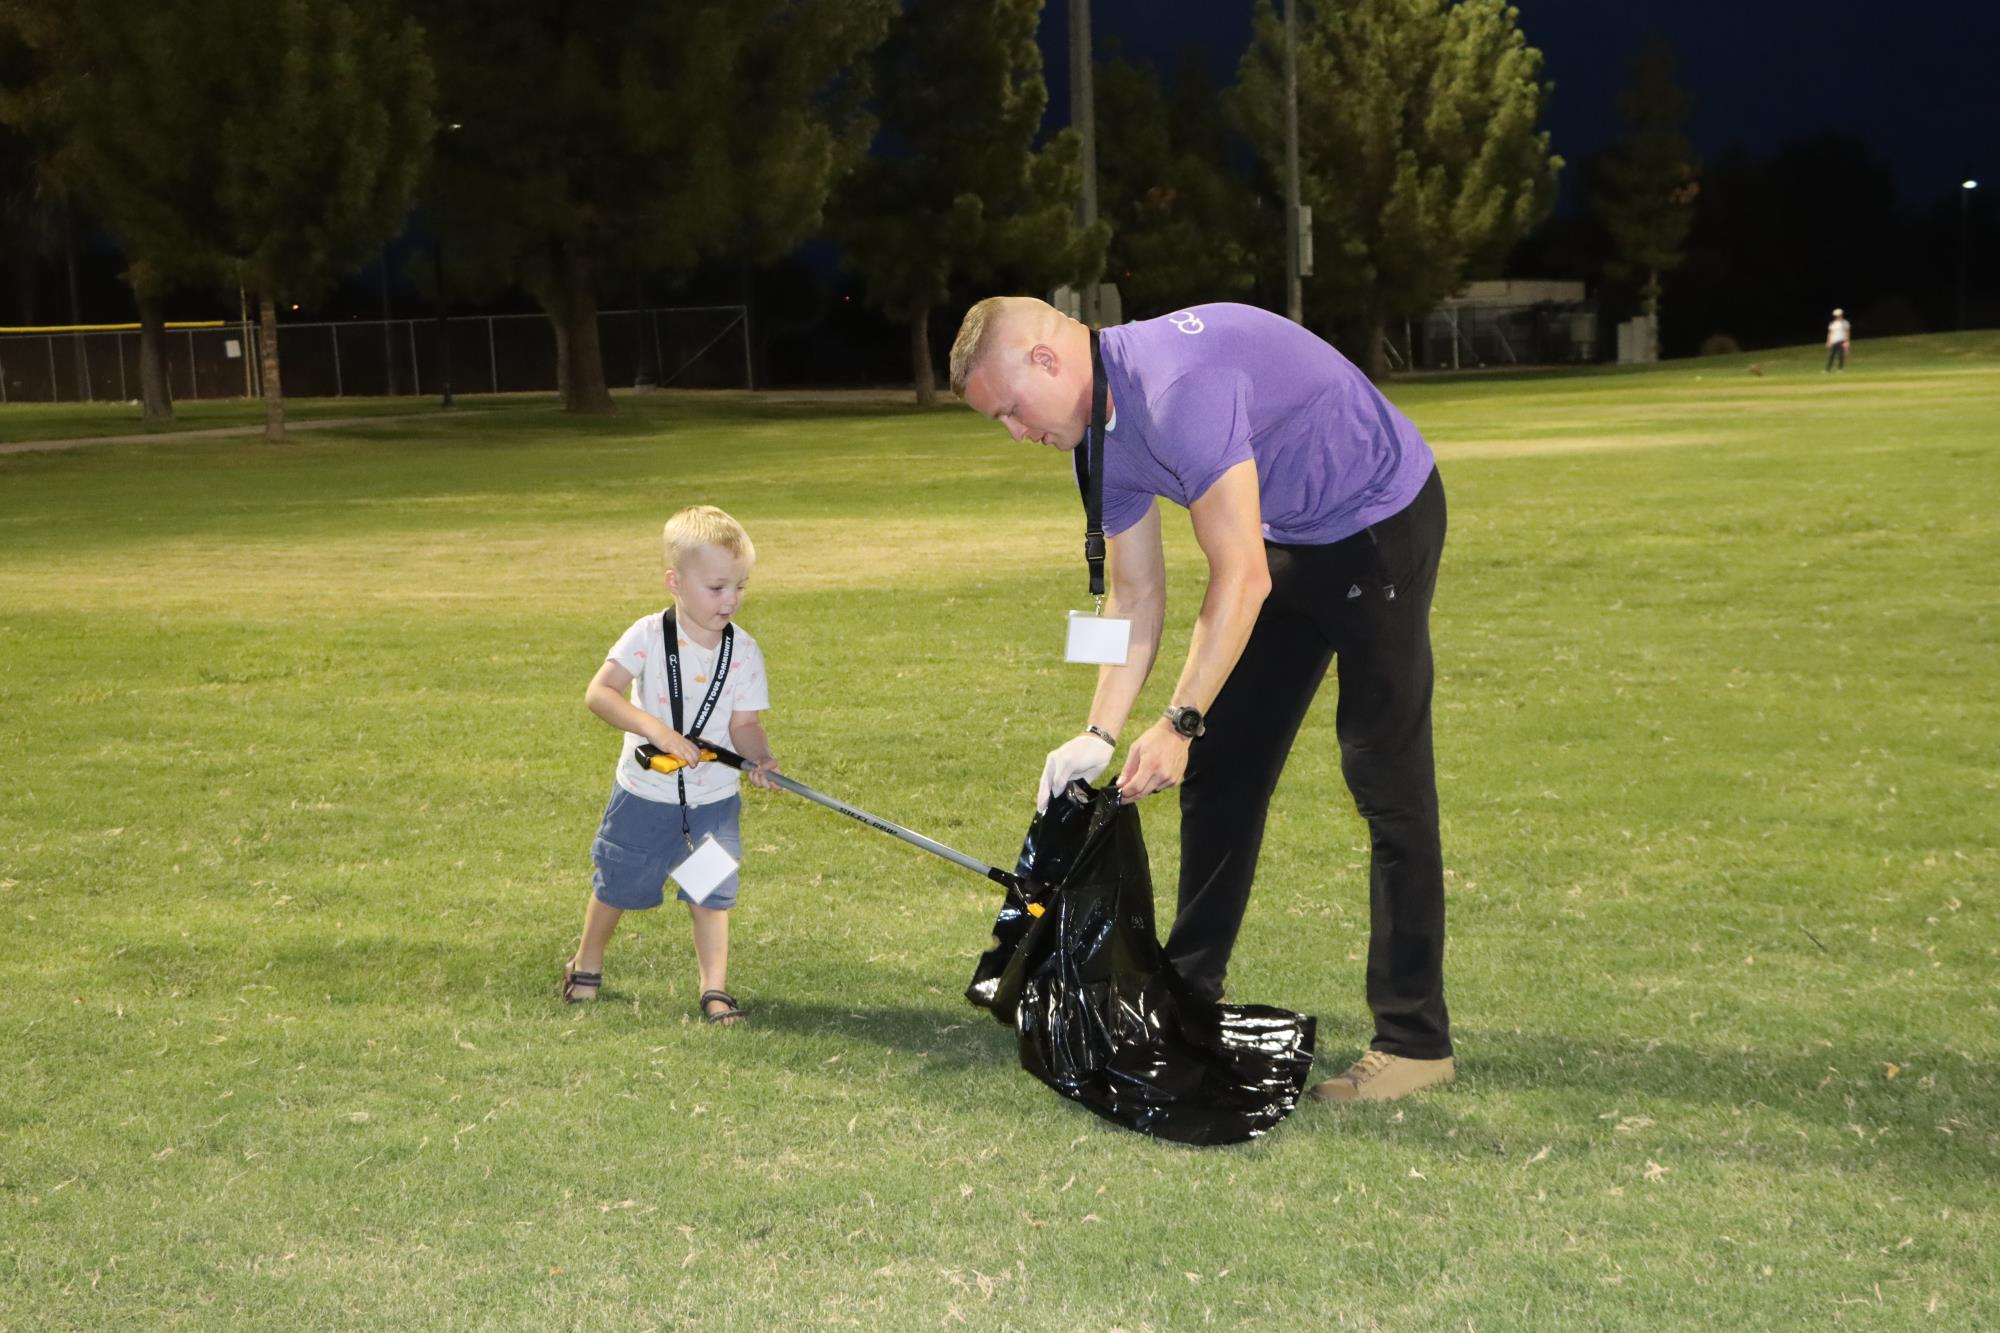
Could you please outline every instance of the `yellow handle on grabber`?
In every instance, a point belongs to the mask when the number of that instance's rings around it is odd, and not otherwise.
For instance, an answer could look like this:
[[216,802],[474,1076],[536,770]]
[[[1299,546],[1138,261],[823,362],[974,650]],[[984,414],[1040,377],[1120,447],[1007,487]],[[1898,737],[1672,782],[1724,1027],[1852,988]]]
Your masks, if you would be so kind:
[[[688,766],[685,761],[654,747],[648,746],[641,749],[651,752],[643,754],[642,761],[649,770],[664,774],[672,773]],[[714,750],[704,749],[699,752],[700,762],[714,761],[718,756]]]

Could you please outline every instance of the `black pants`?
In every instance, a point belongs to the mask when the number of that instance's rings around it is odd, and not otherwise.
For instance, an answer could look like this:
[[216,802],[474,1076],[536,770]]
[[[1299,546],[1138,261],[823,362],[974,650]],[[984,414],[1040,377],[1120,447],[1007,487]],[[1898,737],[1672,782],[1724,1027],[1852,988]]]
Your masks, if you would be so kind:
[[1317,547],[1266,543],[1273,586],[1241,658],[1207,716],[1207,734],[1192,744],[1182,791],[1182,858],[1178,916],[1167,943],[1167,955],[1199,992],[1218,996],[1250,893],[1270,801],[1295,737],[1330,663],[1338,662],[1337,729],[1343,776],[1369,829],[1371,930],[1366,995],[1376,1023],[1374,1047],[1399,1055],[1437,1059],[1452,1053],[1443,988],[1444,894],[1431,727],[1433,671],[1428,619],[1447,522],[1443,487],[1436,470],[1404,511],[1347,540]]
[[1846,362],[1847,346],[1845,342],[1829,344],[1828,358],[1825,368],[1829,372],[1837,367],[1844,371]]

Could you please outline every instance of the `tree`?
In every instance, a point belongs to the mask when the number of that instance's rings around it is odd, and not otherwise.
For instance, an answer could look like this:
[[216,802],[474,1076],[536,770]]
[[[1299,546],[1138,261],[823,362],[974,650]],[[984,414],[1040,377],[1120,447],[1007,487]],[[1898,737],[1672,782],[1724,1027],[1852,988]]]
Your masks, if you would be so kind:
[[[1517,12],[1502,0],[1352,0],[1321,4],[1301,5],[1297,26],[1301,200],[1313,210],[1317,274],[1307,280],[1308,309],[1329,308],[1360,344],[1357,360],[1373,378],[1387,374],[1382,332],[1389,319],[1423,312],[1461,287],[1469,275],[1500,266],[1509,247],[1550,210],[1561,159],[1549,153],[1548,134],[1535,128],[1551,86],[1541,82],[1541,57],[1516,26]],[[1268,0],[1258,0],[1252,46],[1244,55],[1232,105],[1239,122],[1273,172],[1282,170],[1284,143],[1283,29]]]
[[1672,52],[1656,41],[1636,61],[1633,84],[1619,95],[1618,104],[1628,131],[1592,164],[1591,204],[1611,235],[1617,256],[1607,269],[1615,279],[1645,275],[1640,289],[1642,313],[1654,319],[1653,355],[1658,358],[1661,275],[1680,266],[1700,187],[1692,148],[1681,129],[1692,103],[1689,95],[1675,84]]
[[[87,37],[108,40],[113,34],[83,32],[77,24],[86,15],[26,1],[7,11],[0,33],[0,117],[24,131],[13,136],[25,170],[7,173],[17,184],[7,211],[23,225],[23,281],[30,297],[28,320],[33,323],[31,258],[48,249],[55,217],[67,209],[69,191],[80,187],[94,195],[92,176],[103,147],[91,135],[105,127],[93,118],[99,83]],[[173,412],[164,354],[164,316],[160,301],[166,264],[133,258],[124,277],[135,296],[141,324],[140,369],[142,419],[148,422],[170,421]],[[134,137],[145,137],[154,127],[149,121],[133,127]],[[142,151],[140,161],[156,165],[160,160]],[[116,97],[115,83],[105,94]]]
[[[131,94],[130,84],[116,76],[101,80],[99,66],[120,33],[86,26],[89,20],[106,18],[102,11],[65,10],[29,2],[12,10],[13,35],[32,56],[32,72],[17,84],[6,109],[15,122],[35,132],[45,143],[42,171],[55,189],[67,184],[98,203],[98,176],[137,195],[158,182],[155,176],[137,180],[122,175],[123,163],[111,164],[105,160],[116,139],[116,118],[98,113]],[[184,233],[165,240],[146,237],[147,227],[162,228],[164,209],[140,208],[150,219],[122,228],[114,218],[113,230],[131,233],[139,246],[151,239],[161,258],[151,261],[135,255],[135,240],[120,236],[129,261],[125,277],[141,316],[140,369],[142,420],[161,423],[174,414],[165,363],[163,293],[171,265],[191,265],[196,246]],[[156,122],[148,116],[130,128],[140,170],[170,170],[176,155],[160,156]],[[191,212],[194,201],[179,200]]]
[[423,0],[441,73],[443,133],[426,208],[445,234],[461,292],[518,283],[534,295],[554,327],[562,405],[571,412],[612,411],[599,344],[596,289],[604,256],[618,254],[635,267],[680,275],[705,258],[768,259],[784,254],[819,228],[829,188],[864,152],[871,131],[850,66],[881,39],[895,0],[644,0],[627,6],[560,0],[530,6],[511,0]]
[[159,300],[170,283],[198,278],[233,286],[241,273],[259,293],[267,440],[283,439],[283,405],[275,310],[285,295],[308,296],[364,259],[400,226],[429,147],[431,71],[415,24],[392,22],[384,0],[15,0],[16,24],[44,62],[44,76],[30,99],[36,119],[58,142],[51,171],[83,198],[123,247],[142,323],[142,384],[162,395]]
[[1097,280],[1109,226],[1078,229],[1074,219],[1080,184],[1080,141],[1073,131],[1060,132],[1039,152],[1033,146],[1048,98],[1035,31],[1042,0],[913,0],[876,57],[874,82],[887,148],[861,166],[844,186],[836,210],[836,229],[849,263],[863,274],[865,300],[910,328],[912,372],[917,402],[928,406],[936,397],[928,324],[929,312],[948,298],[954,278],[985,280],[1003,273],[1032,287]]
[[1255,287],[1262,222],[1253,192],[1228,167],[1229,143],[1214,109],[1218,99],[1195,51],[1181,62],[1171,98],[1164,94],[1152,65],[1113,58],[1100,63],[1096,78],[1101,196],[1112,228],[1106,268],[1118,284],[1127,316],[1145,318],[1204,301],[1247,298]]
[[27,39],[33,29],[30,21],[0,7],[0,252],[10,264],[18,293],[18,323],[37,324],[40,267],[60,246],[63,199],[46,163],[53,147],[39,131],[38,98],[43,69],[35,47]]

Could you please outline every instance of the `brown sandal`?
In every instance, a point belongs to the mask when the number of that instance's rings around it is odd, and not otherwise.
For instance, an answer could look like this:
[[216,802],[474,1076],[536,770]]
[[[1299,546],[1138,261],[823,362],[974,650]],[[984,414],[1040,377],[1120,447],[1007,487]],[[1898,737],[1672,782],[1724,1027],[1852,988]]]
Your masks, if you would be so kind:
[[[705,1023],[732,1023],[745,1017],[747,1013],[733,996],[722,990],[713,989],[703,991],[698,1001],[698,1010]],[[719,1011],[711,1012],[708,1008],[710,1001],[719,1001],[727,1007]]]
[[[602,984],[602,974],[597,972],[576,971],[573,960],[564,964],[563,976],[559,991],[562,1002],[569,1004],[574,1004],[594,1001]],[[579,989],[587,989],[589,994],[579,994]]]

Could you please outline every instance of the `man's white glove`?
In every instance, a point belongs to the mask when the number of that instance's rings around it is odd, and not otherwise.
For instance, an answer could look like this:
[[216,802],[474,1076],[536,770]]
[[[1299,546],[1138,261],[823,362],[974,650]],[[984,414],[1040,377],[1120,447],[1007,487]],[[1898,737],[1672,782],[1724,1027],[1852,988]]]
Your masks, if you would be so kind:
[[1088,781],[1096,778],[1107,768],[1114,753],[1114,746],[1097,735],[1086,732],[1067,742],[1048,754],[1038,791],[1037,813],[1044,811],[1051,797],[1060,794],[1070,782],[1079,778]]

